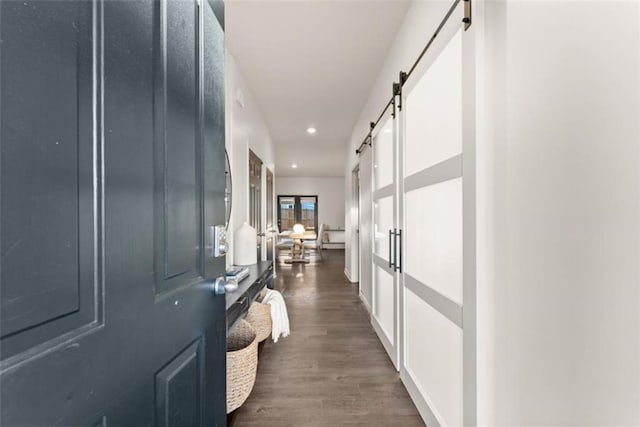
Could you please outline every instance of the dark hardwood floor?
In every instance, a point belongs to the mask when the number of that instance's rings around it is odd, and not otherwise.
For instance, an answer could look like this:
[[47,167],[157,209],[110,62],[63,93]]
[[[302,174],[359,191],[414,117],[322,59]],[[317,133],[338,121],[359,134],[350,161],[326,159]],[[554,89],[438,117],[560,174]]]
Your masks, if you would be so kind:
[[344,425],[381,426],[425,426],[371,326],[369,316],[359,298],[357,284],[350,284],[344,276],[344,250],[324,250],[324,262],[316,265],[298,265],[278,267],[276,289],[282,292],[287,303],[291,326],[291,335],[274,343],[269,339],[261,349],[255,386],[248,400],[229,418],[229,425],[234,427],[255,426],[328,426]]

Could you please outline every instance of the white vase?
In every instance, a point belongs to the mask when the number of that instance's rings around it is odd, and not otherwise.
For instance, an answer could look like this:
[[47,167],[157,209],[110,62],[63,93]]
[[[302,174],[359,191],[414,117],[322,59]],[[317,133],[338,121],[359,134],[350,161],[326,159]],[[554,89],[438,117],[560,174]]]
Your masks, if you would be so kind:
[[234,236],[234,261],[236,265],[251,265],[257,263],[257,231],[246,222],[236,229]]

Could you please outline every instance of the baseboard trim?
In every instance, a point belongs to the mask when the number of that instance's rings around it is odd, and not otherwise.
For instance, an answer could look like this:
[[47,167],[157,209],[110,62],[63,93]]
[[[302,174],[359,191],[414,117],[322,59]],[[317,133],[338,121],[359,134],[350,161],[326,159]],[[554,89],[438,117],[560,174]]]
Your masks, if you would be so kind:
[[412,400],[426,425],[430,427],[440,427],[441,424],[438,418],[430,406],[425,397],[406,369],[402,369],[400,373],[400,377]]
[[393,345],[385,333],[383,328],[377,320],[375,316],[371,315],[371,323],[377,335],[379,340],[382,344],[386,351],[389,358],[397,371],[399,372],[399,365],[396,359],[396,353]]
[[354,281],[351,276],[349,271],[345,266],[344,273],[344,274],[347,279],[350,283],[357,283],[357,281]]
[[359,292],[359,297],[362,303],[369,314],[371,314],[371,307],[369,303],[366,300],[362,293]]

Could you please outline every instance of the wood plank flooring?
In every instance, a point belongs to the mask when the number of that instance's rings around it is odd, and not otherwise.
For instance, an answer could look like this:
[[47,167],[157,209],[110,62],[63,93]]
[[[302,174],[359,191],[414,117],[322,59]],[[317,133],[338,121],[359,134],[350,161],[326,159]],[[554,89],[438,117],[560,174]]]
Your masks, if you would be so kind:
[[261,349],[255,386],[248,400],[228,419],[231,427],[259,426],[334,426],[338,425],[385,426],[425,426],[371,326],[368,313],[358,298],[358,284],[350,284],[344,276],[344,250],[324,250],[324,262],[316,265],[295,265],[278,267],[276,288],[284,294],[288,308],[291,326],[291,335],[274,343],[269,339]]

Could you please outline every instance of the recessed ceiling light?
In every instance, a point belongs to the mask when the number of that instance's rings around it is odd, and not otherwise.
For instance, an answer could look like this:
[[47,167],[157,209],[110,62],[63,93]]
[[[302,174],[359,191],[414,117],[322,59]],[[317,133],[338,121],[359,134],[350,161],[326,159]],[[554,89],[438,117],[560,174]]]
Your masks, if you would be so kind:
[[317,129],[313,127],[309,127],[307,130],[307,133],[311,134],[315,134],[317,131]]
[[291,168],[295,168],[294,169],[298,167],[297,164],[296,165],[295,163],[291,165]]

